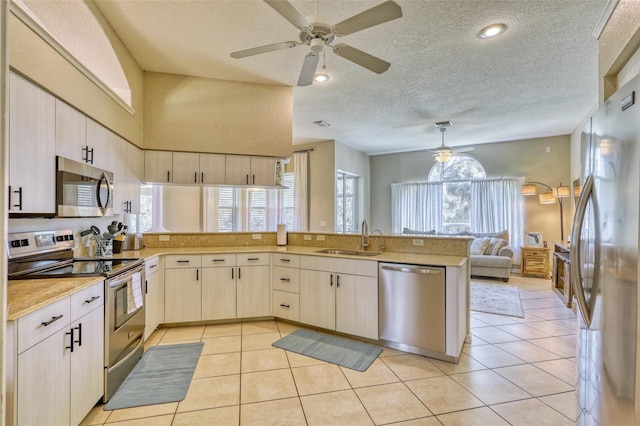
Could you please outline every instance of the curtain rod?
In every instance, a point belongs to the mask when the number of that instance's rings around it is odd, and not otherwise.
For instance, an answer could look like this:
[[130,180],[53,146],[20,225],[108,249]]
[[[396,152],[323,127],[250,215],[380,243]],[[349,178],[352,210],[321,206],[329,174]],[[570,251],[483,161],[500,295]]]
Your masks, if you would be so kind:
[[307,148],[309,149],[304,149],[296,150],[292,151],[292,153],[296,153],[311,152],[315,150],[315,148]]

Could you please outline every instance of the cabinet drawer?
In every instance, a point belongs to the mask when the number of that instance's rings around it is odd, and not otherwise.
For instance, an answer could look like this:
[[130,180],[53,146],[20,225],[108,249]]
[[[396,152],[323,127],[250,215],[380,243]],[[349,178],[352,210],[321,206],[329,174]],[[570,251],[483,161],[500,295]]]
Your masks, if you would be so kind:
[[237,266],[263,265],[269,265],[269,253],[238,253],[236,258]]
[[57,332],[70,324],[70,298],[67,297],[59,301],[53,303],[25,316],[18,319],[18,333],[17,337],[18,343],[18,353],[21,353],[32,346]]
[[273,266],[272,281],[274,290],[279,290],[296,293],[299,293],[299,272],[300,272],[298,268],[290,268],[279,266]]
[[299,294],[274,290],[272,293],[272,299],[273,303],[272,310],[272,316],[287,319],[294,321],[299,321]]
[[145,274],[147,278],[155,272],[159,271],[160,261],[160,256],[156,256],[150,259],[146,260],[145,261]]
[[103,305],[104,305],[104,281],[102,281],[78,292],[70,296],[71,322],[75,321],[86,314]]
[[201,267],[201,255],[197,255],[170,255],[166,256],[165,261],[165,268],[186,268]]
[[283,254],[277,253],[272,253],[272,265],[277,266],[275,265],[296,268],[298,268],[300,264],[300,259],[299,255],[288,254],[282,253]]
[[226,253],[227,254],[202,254],[202,267],[210,267],[235,266],[236,262],[236,254],[234,253],[230,254]]

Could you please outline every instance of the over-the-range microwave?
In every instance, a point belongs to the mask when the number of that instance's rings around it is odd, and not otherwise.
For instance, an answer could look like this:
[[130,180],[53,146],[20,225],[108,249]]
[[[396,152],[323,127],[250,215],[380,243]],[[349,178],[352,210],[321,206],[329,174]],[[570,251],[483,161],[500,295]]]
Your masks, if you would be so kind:
[[80,162],[57,156],[56,181],[56,217],[97,217],[113,215],[113,173],[100,169],[89,164]]

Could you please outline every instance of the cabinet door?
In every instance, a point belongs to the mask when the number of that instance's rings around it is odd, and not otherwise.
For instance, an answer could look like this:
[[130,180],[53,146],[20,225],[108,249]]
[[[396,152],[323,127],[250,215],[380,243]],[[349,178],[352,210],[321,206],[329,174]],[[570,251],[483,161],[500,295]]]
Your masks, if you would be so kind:
[[142,150],[131,144],[127,143],[127,196],[126,201],[129,201],[128,210],[129,213],[138,214],[140,211],[140,186],[143,178],[144,162],[144,155]]
[[378,338],[378,282],[376,278],[355,275],[343,274],[336,274],[336,331],[377,340]]
[[251,169],[250,184],[261,186],[273,186],[275,183],[275,159],[267,157],[251,157]]
[[89,118],[86,118],[86,143],[89,148],[89,159],[92,164],[97,167],[105,170],[109,170],[109,139],[108,137],[109,131],[103,126]]
[[225,182],[226,165],[225,158],[227,156],[220,154],[200,154],[199,158],[200,178],[200,183],[212,185],[215,184],[224,184]]
[[242,266],[237,268],[237,318],[269,316],[271,311],[270,298],[270,274],[268,265],[263,265],[259,266]]
[[332,330],[335,330],[335,274],[328,272],[300,269],[300,322]]
[[66,327],[51,336],[18,355],[17,384],[17,424],[22,425],[61,425],[68,426],[70,422],[70,352],[65,347],[70,345],[70,336],[66,333],[70,330]]
[[104,391],[104,314],[103,305],[71,324],[74,335],[74,348],[71,354],[71,377],[70,424],[74,425],[79,424],[86,415],[101,398]]
[[113,214],[120,214],[125,212],[125,201],[127,201],[128,190],[127,173],[128,166],[127,153],[127,147],[128,143],[117,135],[109,131],[109,170],[114,174],[113,207]]
[[251,156],[226,155],[225,179],[225,183],[229,185],[248,185],[250,181],[249,182],[251,171]]
[[202,320],[211,320],[236,318],[236,275],[235,267],[231,266],[229,267],[207,268],[202,268]]
[[10,73],[9,108],[9,183],[10,188],[9,213],[54,213],[56,209],[55,204],[55,175],[56,171],[55,158],[55,101],[54,97],[18,76]]
[[147,276],[145,303],[145,340],[153,333],[160,323],[164,322],[165,297],[164,278],[164,274],[158,270]]
[[184,184],[196,184],[200,182],[200,177],[199,154],[197,153],[174,152],[172,164],[173,172],[173,183]]
[[88,158],[86,148],[87,144],[86,137],[86,116],[72,107],[60,100],[56,98],[55,105],[56,128],[55,133],[56,155],[60,156],[81,162],[87,162]]
[[201,282],[200,278],[201,270],[198,268],[186,268],[182,269],[165,269],[165,322],[170,323],[192,321],[201,321]]
[[172,163],[173,153],[168,151],[161,151],[145,150],[144,155],[144,181],[150,183],[168,183],[172,182],[173,174],[173,167]]

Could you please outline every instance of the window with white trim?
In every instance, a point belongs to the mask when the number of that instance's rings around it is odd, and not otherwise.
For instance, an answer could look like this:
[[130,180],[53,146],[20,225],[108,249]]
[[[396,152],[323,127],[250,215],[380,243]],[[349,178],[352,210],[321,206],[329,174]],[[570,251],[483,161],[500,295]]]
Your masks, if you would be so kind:
[[358,232],[358,198],[359,176],[346,172],[338,170],[336,176],[336,197],[335,206],[336,210],[335,221],[335,233],[341,233]]

